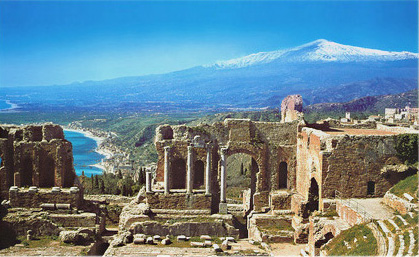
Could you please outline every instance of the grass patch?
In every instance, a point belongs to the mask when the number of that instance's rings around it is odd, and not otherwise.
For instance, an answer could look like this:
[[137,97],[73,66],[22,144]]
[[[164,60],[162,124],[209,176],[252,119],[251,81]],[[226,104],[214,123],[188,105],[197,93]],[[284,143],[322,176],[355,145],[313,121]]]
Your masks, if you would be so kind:
[[410,243],[410,239],[409,234],[407,231],[403,233],[403,239],[405,243],[405,248],[403,253],[401,254],[406,255],[407,255]]
[[414,197],[414,202],[417,202],[418,181],[418,180],[418,174],[417,174],[410,176],[399,182],[394,186],[390,189],[390,192],[404,199],[405,199],[402,194],[407,193]]
[[398,235],[394,235],[395,245],[395,246],[394,250],[393,255],[396,255],[397,254],[400,247],[401,242],[400,241]]
[[401,227],[401,229],[405,227],[405,226],[401,220],[397,217],[396,218],[395,216],[394,221],[399,227],[400,229]]
[[325,212],[322,212],[317,216],[322,217],[333,217],[338,216],[338,212],[337,214],[336,210],[329,210]]
[[[325,247],[327,255],[340,256],[368,256],[377,255],[378,251],[377,242],[371,230],[364,224],[360,224],[342,232],[337,237],[332,239]],[[345,244],[346,241],[348,243],[349,249]],[[355,239],[356,237],[356,243]]]
[[415,212],[413,215],[413,219],[412,216],[411,218],[409,214],[401,215],[409,224],[410,226],[415,225],[419,224],[418,223],[418,214]]
[[413,250],[413,254],[415,257],[418,253],[418,244],[419,246],[418,238],[419,228],[416,226],[413,231],[414,236],[415,240],[415,244]]
[[281,231],[294,231],[294,228],[293,228],[291,223],[285,220],[278,219],[280,220],[275,220],[274,223],[268,222],[270,223],[261,224],[256,226],[262,231],[271,234],[280,234]]
[[385,240],[386,248],[388,247],[388,239],[385,234],[383,230],[376,220],[373,221],[376,226],[380,232],[382,236]]
[[26,247],[29,248],[36,248],[50,246],[53,242],[57,242],[58,240],[57,236],[47,236],[35,237],[35,239],[33,240],[27,240],[25,236],[20,236],[16,239],[18,239],[18,241]]

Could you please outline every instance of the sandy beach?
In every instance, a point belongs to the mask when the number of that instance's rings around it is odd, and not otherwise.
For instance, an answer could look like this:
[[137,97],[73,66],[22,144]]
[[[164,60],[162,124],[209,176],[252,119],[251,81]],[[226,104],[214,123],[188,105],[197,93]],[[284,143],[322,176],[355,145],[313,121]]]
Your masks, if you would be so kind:
[[11,107],[4,109],[0,110],[0,112],[17,112],[16,109],[20,107],[17,104],[13,103],[9,100],[5,100],[6,104],[12,105],[11,106]]

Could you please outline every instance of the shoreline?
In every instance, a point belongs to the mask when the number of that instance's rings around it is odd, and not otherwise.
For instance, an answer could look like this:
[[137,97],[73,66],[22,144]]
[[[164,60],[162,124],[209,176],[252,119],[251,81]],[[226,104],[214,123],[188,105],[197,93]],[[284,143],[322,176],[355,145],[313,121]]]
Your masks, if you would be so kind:
[[1,109],[0,112],[15,112],[15,109],[18,109],[19,107],[17,104],[13,103],[9,100],[4,100],[6,104],[10,105],[10,107],[5,109]]
[[[63,130],[82,134],[86,137],[93,139],[96,143],[96,147],[95,147],[94,151],[104,156],[105,157],[100,160],[106,160],[112,158],[114,154],[108,151],[102,150],[104,149],[99,149],[100,146],[106,138],[104,137],[99,137],[94,135],[89,131],[80,130],[63,127]],[[89,166],[98,168],[102,170],[102,175],[105,171],[106,173],[106,169],[99,161],[99,163],[88,165]]]

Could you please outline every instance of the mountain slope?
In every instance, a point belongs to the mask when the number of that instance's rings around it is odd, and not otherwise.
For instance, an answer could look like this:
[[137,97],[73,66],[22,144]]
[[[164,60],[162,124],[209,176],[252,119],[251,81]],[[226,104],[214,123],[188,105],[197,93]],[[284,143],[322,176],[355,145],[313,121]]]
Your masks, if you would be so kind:
[[292,49],[256,54],[212,65],[195,67],[190,69],[165,74],[136,77],[128,77],[102,81],[91,81],[69,85],[48,87],[4,88],[0,91],[0,99],[8,99],[22,106],[24,110],[45,110],[61,108],[76,111],[81,109],[119,112],[207,110],[221,111],[237,108],[254,108],[277,107],[285,96],[298,93],[302,95],[306,105],[321,102],[345,102],[362,96],[400,93],[417,87],[418,54],[404,52],[392,52],[347,46],[324,40],[318,40]]

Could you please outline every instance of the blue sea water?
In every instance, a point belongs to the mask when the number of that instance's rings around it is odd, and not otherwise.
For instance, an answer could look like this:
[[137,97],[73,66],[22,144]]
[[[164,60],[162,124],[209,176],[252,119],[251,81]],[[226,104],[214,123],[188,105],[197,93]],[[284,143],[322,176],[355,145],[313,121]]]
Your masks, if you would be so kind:
[[7,109],[12,107],[12,105],[11,105],[5,102],[7,101],[4,100],[0,100],[0,110]]
[[96,141],[91,138],[87,137],[82,133],[64,130],[65,138],[72,143],[73,147],[74,167],[77,175],[81,175],[84,170],[85,175],[89,177],[93,174],[94,175],[98,174],[102,174],[102,170],[98,168],[90,166],[91,165],[99,163],[105,156],[94,151],[97,146]]

